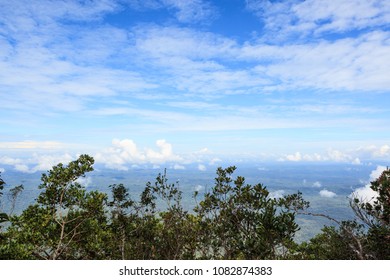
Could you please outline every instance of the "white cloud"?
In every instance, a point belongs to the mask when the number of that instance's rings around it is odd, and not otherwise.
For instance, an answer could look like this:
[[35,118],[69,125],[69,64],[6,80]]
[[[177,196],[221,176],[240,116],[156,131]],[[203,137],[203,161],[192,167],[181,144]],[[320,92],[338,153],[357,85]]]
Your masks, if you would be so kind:
[[[362,187],[357,189],[349,196],[352,198],[358,198],[360,201],[364,202],[368,202],[372,201],[377,198],[378,194],[377,192],[373,191],[370,187],[371,183],[369,183]],[[378,165],[376,169],[371,172],[370,175],[369,181],[371,182],[374,181],[379,178],[382,173],[387,169],[385,166],[382,166]]]
[[321,197],[329,198],[333,198],[337,196],[337,194],[333,192],[329,191],[325,189],[324,189],[319,192],[319,193]]
[[0,164],[13,166],[15,170],[23,172],[30,172],[30,170],[27,164],[26,165],[26,160],[18,159],[19,158],[14,158],[7,156],[2,156],[4,157],[0,157]]
[[124,47],[129,44],[127,31],[107,25],[97,25],[93,28],[75,24],[70,25],[63,23],[61,19],[81,21],[97,19],[102,15],[117,10],[117,4],[113,1],[108,0],[100,1],[50,1],[44,0],[37,2],[19,0],[3,3],[0,11],[1,25],[1,32],[5,36],[0,38],[1,55],[0,60],[0,68],[9,70],[0,72],[0,91],[13,92],[0,104],[0,108],[17,109],[28,111],[35,115],[48,114],[52,112],[70,112],[85,109],[91,101],[90,97],[114,96],[122,92],[127,93],[149,88],[154,86],[144,81],[141,76],[133,71],[122,70],[118,68],[109,68],[105,63],[109,60],[114,60],[120,52],[121,59],[125,54]]
[[0,168],[0,173],[4,173],[6,170],[4,168]]
[[207,170],[206,166],[202,164],[198,164],[198,170],[201,171],[206,171]]
[[379,165],[378,164],[377,168],[370,173],[370,182],[373,181],[374,181],[379,178],[382,173],[387,169],[387,167]]
[[312,186],[318,188],[319,188],[323,185],[318,181],[317,181],[315,182],[314,182]]
[[390,146],[386,144],[381,146],[371,145],[357,148],[356,151],[357,154],[363,157],[370,158],[388,158],[390,155]]
[[41,0],[33,3],[27,0],[20,0],[16,1],[2,1],[2,8],[1,15],[3,19],[8,25],[9,28],[15,31],[24,26],[24,30],[30,30],[34,28],[38,28],[43,24],[50,25],[53,21],[64,18],[72,20],[89,21],[99,19],[103,14],[115,11],[118,7],[115,1],[108,0],[98,1],[94,0],[81,2],[72,0],[54,2],[49,0]]
[[217,12],[208,1],[200,0],[125,0],[125,3],[131,7],[137,10],[147,10],[149,9],[156,10],[164,8],[168,8],[168,10],[173,10],[176,18],[179,22],[186,23],[209,22],[210,20],[215,18]]
[[329,148],[322,155],[318,153],[310,154],[303,154],[300,152],[283,156],[280,160],[283,161],[305,161],[309,162],[322,161],[345,162],[353,164],[358,165],[362,164],[362,160],[381,159],[387,158],[390,154],[390,146],[386,144],[387,145],[378,146],[372,145],[344,150]]
[[173,169],[176,170],[184,170],[187,168],[185,166],[181,165],[176,163],[175,165],[174,163]]
[[161,140],[157,140],[156,143],[157,147],[161,149],[157,152],[151,149],[147,149],[146,152],[146,157],[150,162],[155,163],[170,161],[179,161],[183,159],[179,156],[174,154],[173,152],[172,145],[162,138]]
[[206,188],[205,187],[201,185],[198,185],[194,187],[194,190],[198,192],[202,191]]
[[270,192],[270,198],[274,198],[277,199],[281,198],[285,195],[285,191],[283,190],[278,190],[276,191]]
[[[124,126],[154,133],[153,139],[158,139],[159,132],[257,130],[266,128],[319,127],[329,128],[353,125],[363,130],[378,125],[377,116],[386,112],[374,111],[378,106],[361,102],[341,104],[345,91],[356,91],[357,100],[362,96],[361,91],[387,91],[390,87],[389,72],[388,29],[376,28],[389,19],[389,1],[359,1],[352,5],[347,1],[321,1],[247,1],[248,8],[261,14],[266,25],[254,38],[226,36],[213,32],[213,27],[194,29],[194,25],[182,23],[199,23],[214,17],[215,11],[209,1],[193,0],[155,0],[51,1],[47,0],[37,1],[4,1],[0,13],[0,69],[8,69],[0,72],[0,109],[8,117],[0,122],[13,122],[19,125],[8,130],[23,131],[27,136],[39,129],[53,133],[59,122],[66,132],[73,131],[72,120],[78,120],[97,134],[110,130],[110,140]],[[130,162],[143,162],[158,164],[168,161],[181,161],[173,153],[167,143],[157,144],[157,150],[140,149],[133,143],[113,143],[113,155],[104,155],[109,166],[126,169]],[[147,9],[167,9],[175,15],[180,23],[173,24],[171,19],[161,25],[140,23],[125,27],[105,22],[106,15],[121,10],[126,3],[132,7]],[[316,161],[329,160],[358,163],[367,159],[358,152],[377,158],[387,158],[390,154],[390,148],[387,144],[372,150],[346,151],[339,149],[321,154],[309,154],[303,150],[291,155],[286,152],[285,160],[300,161]],[[8,148],[55,149],[56,143],[32,142],[0,142],[0,148]],[[242,105],[226,106],[232,95],[253,95],[254,104],[265,104],[253,107],[244,97]],[[285,91],[286,99],[283,104],[271,105],[264,96]],[[300,89],[309,89],[313,99],[304,103],[288,104],[300,97]],[[342,91],[339,97],[326,101],[328,94],[318,94],[317,90]],[[102,122],[93,118],[109,118],[123,115],[123,122]],[[341,34],[350,29],[355,29],[353,34]],[[339,36],[322,36],[337,31]],[[26,170],[26,164],[19,163],[19,169]],[[346,119],[337,119],[342,114]],[[291,152],[299,150],[294,147]]]
[[21,141],[19,142],[0,142],[0,149],[50,149],[48,150],[55,149],[59,149],[64,148],[65,144],[63,143],[52,141]]
[[351,160],[351,156],[346,153],[335,149],[330,148],[332,149],[328,149],[327,154],[327,158],[329,158],[329,160],[339,162],[347,162]]
[[75,158],[69,154],[66,154],[58,155],[59,154],[53,155],[35,154],[31,157],[22,159],[18,158],[7,157],[9,156],[0,157],[0,164],[8,165],[13,166],[15,170],[26,173],[34,173],[38,171],[45,171],[49,170],[54,166],[60,163],[66,164]]
[[302,159],[301,153],[300,152],[296,152],[295,154],[287,155],[286,158],[288,161],[301,161]]
[[66,164],[75,159],[72,155],[68,154],[58,155],[36,155],[38,154],[34,155],[32,159],[28,160],[33,164],[33,167],[28,171],[33,173],[39,171],[45,171],[49,170],[54,166],[60,163]]
[[[356,39],[341,39],[337,41],[331,42],[307,43],[303,45],[297,45],[293,44],[281,47],[286,52],[283,56],[284,60],[276,60],[268,66],[260,65],[258,67],[259,74],[263,72],[272,78],[282,80],[284,88],[306,88],[340,90],[361,90],[365,91],[374,90],[384,90],[389,87],[389,82],[385,74],[389,70],[389,66],[382,61],[381,58],[390,58],[390,55],[386,51],[386,43],[389,33],[377,31],[370,34],[364,35]],[[372,50],[372,53],[367,53],[368,49]]]
[[201,21],[209,20],[215,16],[215,11],[208,2],[201,0],[162,0],[163,3],[177,10],[176,15],[177,19],[181,22],[187,23],[191,23]]
[[352,164],[356,165],[360,165],[361,163],[360,159],[359,158],[355,158],[352,162]]
[[296,5],[291,9],[299,19],[299,23],[296,25],[304,25],[309,26],[313,29],[316,28],[315,33],[330,32],[328,31],[339,32],[355,29],[363,29],[374,26],[386,24],[388,22],[389,18],[390,7],[387,1],[375,0],[352,0],[327,1],[325,0],[307,0]]
[[85,187],[87,187],[91,186],[92,182],[92,177],[79,177],[76,181],[76,182]]
[[[321,0],[299,1],[279,1],[247,0],[248,9],[254,11],[260,15],[265,24],[265,34],[259,39],[260,43],[247,44],[242,50],[242,55],[255,58],[255,56],[266,61],[271,59],[272,63],[268,66],[258,65],[259,74],[264,72],[270,79],[281,80],[284,88],[309,88],[339,90],[379,90],[386,91],[390,85],[386,75],[389,71],[389,65],[384,62],[382,58],[390,59],[390,54],[386,51],[389,34],[384,27],[390,20],[390,5],[388,1],[376,0],[369,1],[363,0],[349,0],[331,1]],[[338,38],[323,36],[333,32],[340,34]],[[357,31],[353,36],[347,32],[352,30]]]
[[7,156],[4,156],[0,157],[0,163],[8,165],[14,165],[19,164],[23,161],[22,160],[14,158]]
[[33,173],[29,167],[25,164],[15,164],[14,167],[15,170],[18,171],[25,173]]
[[162,139],[156,141],[156,145],[159,149],[158,151],[148,148],[141,150],[139,149],[133,140],[129,139],[120,140],[115,138],[112,142],[112,146],[106,149],[102,152],[97,153],[95,156],[97,162],[105,164],[106,167],[115,169],[124,170],[128,170],[127,164],[138,163],[143,163],[160,164],[168,162],[182,161],[181,157],[173,153],[173,149],[171,144]]
[[318,0],[292,1],[247,0],[247,8],[257,14],[265,23],[267,31],[280,31],[276,35],[285,37],[295,35],[296,39],[302,36],[311,36],[326,33],[340,33],[356,29],[358,30],[380,26],[387,24],[389,20],[390,5],[386,1],[378,0],[340,0],[336,1]]
[[214,165],[218,163],[218,162],[222,162],[223,161],[219,158],[214,158],[210,160],[209,165]]

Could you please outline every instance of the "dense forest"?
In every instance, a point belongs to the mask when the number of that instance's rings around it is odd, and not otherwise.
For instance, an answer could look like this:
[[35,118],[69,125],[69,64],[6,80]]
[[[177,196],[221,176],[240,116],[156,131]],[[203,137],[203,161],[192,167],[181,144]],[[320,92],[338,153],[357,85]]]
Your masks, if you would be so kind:
[[[166,172],[159,174],[154,182],[148,182],[137,200],[130,197],[129,190],[122,184],[109,185],[110,193],[87,190],[76,180],[93,170],[94,158],[82,154],[78,159],[66,165],[59,164],[43,175],[39,187],[41,191],[34,204],[30,205],[20,214],[0,213],[0,259],[85,259],[102,260],[123,259],[223,259],[342,259],[390,259],[390,170],[384,171],[380,177],[371,183],[371,187],[377,194],[373,201],[367,202],[351,197],[350,205],[356,216],[354,220],[339,221],[323,214],[310,212],[310,205],[299,192],[274,199],[263,184],[249,185],[242,176],[233,177],[236,167],[217,168],[214,187],[202,197],[194,192],[196,206],[190,211],[184,209],[182,203],[182,193],[176,185],[169,182]],[[337,226],[325,226],[320,233],[308,241],[299,244],[294,241],[295,234],[300,230],[296,220],[297,215],[321,216],[334,221]],[[18,195],[24,190],[22,185],[8,190],[14,206]],[[4,192],[5,182],[0,178],[0,199]]]

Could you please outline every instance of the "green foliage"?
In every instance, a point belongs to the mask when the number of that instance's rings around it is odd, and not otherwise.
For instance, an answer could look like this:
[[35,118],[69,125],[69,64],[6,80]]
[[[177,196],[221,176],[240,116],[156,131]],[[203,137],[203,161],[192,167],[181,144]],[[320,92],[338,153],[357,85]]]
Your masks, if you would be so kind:
[[[131,199],[126,188],[122,185],[113,185],[110,187],[112,192],[112,200],[108,204],[111,210],[111,226],[112,231],[118,233],[114,235],[112,245],[116,253],[112,258],[131,259],[189,259],[194,258],[194,253],[196,249],[193,242],[193,234],[196,229],[193,216],[184,211],[181,202],[182,194],[177,185],[168,183],[166,172],[159,174],[153,184],[148,182],[138,202]],[[161,209],[157,210],[157,205]]]
[[[196,207],[190,211],[184,210],[182,203],[182,193],[178,183],[169,183],[166,172],[158,175],[153,183],[148,182],[137,200],[132,199],[128,189],[122,184],[110,185],[111,195],[96,191],[88,191],[78,183],[78,179],[93,170],[94,159],[87,155],[83,155],[66,165],[58,164],[41,177],[42,182],[38,188],[42,190],[34,204],[29,206],[19,215],[9,215],[0,212],[0,223],[8,222],[8,227],[0,233],[0,259],[204,259],[389,259],[390,254],[389,243],[390,239],[389,220],[389,170],[385,171],[380,178],[372,183],[372,189],[378,193],[377,199],[371,203],[353,200],[351,206],[363,224],[353,221],[339,222],[323,214],[314,214],[307,212],[309,203],[303,199],[300,192],[279,198],[272,197],[266,187],[261,184],[249,185],[242,176],[233,177],[236,167],[218,168],[213,188],[201,198],[195,192],[194,197],[198,202]],[[324,227],[322,232],[307,242],[296,244],[293,238],[299,228],[295,220],[297,214],[302,214],[325,217],[339,224],[339,227]],[[17,197],[23,189],[23,185],[10,189],[10,197],[14,204]],[[3,195],[4,182],[0,177],[0,196]]]
[[354,198],[351,202],[351,206],[359,220],[362,221],[368,230],[364,242],[364,258],[385,259],[390,259],[390,170],[388,169],[383,171],[379,178],[371,183],[370,188],[378,194],[372,201],[363,201],[358,198]]
[[38,196],[36,204],[29,206],[20,216],[11,218],[11,225],[5,235],[7,241],[1,250],[8,258],[23,259],[94,259],[102,257],[104,232],[107,222],[105,211],[106,194],[96,192],[87,192],[76,180],[87,172],[92,171],[93,158],[83,155],[66,166],[59,164],[41,177],[42,183],[39,187],[42,191]]
[[329,227],[324,227],[323,232],[309,241],[304,243],[299,246],[297,254],[306,259],[390,259],[390,170],[385,170],[377,180],[371,182],[370,188],[377,193],[376,198],[370,201],[363,201],[357,197],[351,199],[350,204],[356,215],[357,220],[340,222],[325,215],[310,214],[314,216],[322,216],[332,220],[339,224],[339,228]]
[[195,210],[201,221],[201,227],[204,232],[200,235],[201,241],[201,258],[224,259],[264,259],[281,258],[292,240],[295,233],[299,228],[295,221],[295,214],[288,208],[294,200],[297,204],[300,196],[278,199],[270,197],[270,193],[263,185],[259,184],[253,186],[245,183],[245,179],[239,175],[233,182],[232,175],[236,168],[232,166],[225,169],[218,168],[214,187],[211,192],[206,194],[204,199]]
[[186,257],[193,256],[193,251],[191,254],[187,245],[191,243],[192,231],[190,215],[183,208],[181,203],[182,197],[182,193],[179,189],[178,185],[168,183],[165,169],[164,174],[159,174],[156,178],[154,185],[149,182],[146,189],[150,188],[154,198],[159,199],[161,207],[165,206],[165,210],[159,211],[159,219],[158,230],[155,239],[156,243],[160,245],[156,247],[156,257],[159,259],[183,259],[185,255]]
[[3,191],[4,187],[5,183],[1,177],[1,171],[0,174],[0,199],[3,194],[2,189]]
[[15,208],[16,202],[18,197],[23,191],[24,190],[24,186],[23,185],[19,185],[9,190],[9,198],[11,202],[10,216],[13,212]]
[[355,222],[345,222],[338,228],[331,226],[325,226],[320,234],[317,235],[309,241],[299,245],[295,256],[297,258],[317,260],[353,260],[360,259],[356,253],[356,248],[357,246],[355,238],[363,236],[362,227]]
[[370,188],[377,193],[377,197],[372,201],[362,201],[358,198],[355,198],[352,203],[353,203],[352,208],[353,207],[358,217],[365,223],[370,226],[390,226],[390,170],[384,170],[378,179],[372,182]]
[[[0,211],[0,232],[1,230],[1,224],[8,221],[9,219],[8,215],[5,213],[1,213]],[[3,191],[5,184],[5,183],[1,177],[1,171],[0,173],[0,200],[3,195]],[[1,205],[1,200],[0,202],[0,207]],[[1,240],[1,236],[0,234],[0,238]],[[0,233],[1,235],[1,231]]]

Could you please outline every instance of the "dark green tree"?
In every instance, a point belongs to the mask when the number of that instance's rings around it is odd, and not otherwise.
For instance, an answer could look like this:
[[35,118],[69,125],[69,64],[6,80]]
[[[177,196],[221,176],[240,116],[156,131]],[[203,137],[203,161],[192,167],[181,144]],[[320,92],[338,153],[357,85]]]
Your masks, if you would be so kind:
[[[0,212],[0,234],[1,232],[1,223],[3,223],[7,221],[8,221],[8,215],[6,213]],[[0,200],[3,195],[3,191],[5,184],[5,183],[1,177],[1,171],[0,173]],[[0,207],[1,205],[1,199],[0,201]]]
[[361,248],[359,248],[359,243],[361,246],[361,241],[364,236],[363,226],[354,221],[347,221],[341,223],[339,227],[331,226],[325,226],[320,233],[308,241],[300,244],[293,258],[297,259],[326,260],[353,260],[362,259],[360,254]]
[[199,236],[201,245],[199,254],[202,258],[219,259],[267,259],[284,258],[293,239],[295,233],[299,228],[295,220],[295,213],[290,209],[293,204],[298,208],[304,207],[305,203],[299,194],[282,198],[272,198],[268,190],[262,184],[252,185],[246,184],[244,178],[239,176],[233,181],[232,176],[236,168],[232,166],[225,169],[218,168],[214,186],[211,192],[207,193],[195,210],[201,220],[202,231]]
[[326,215],[320,214],[315,214],[305,211],[300,214],[324,217],[336,223],[338,227],[324,227],[321,233],[316,236],[309,241],[304,243],[299,246],[297,256],[301,254],[301,258],[308,259],[390,259],[390,170],[386,169],[379,178],[371,183],[370,187],[376,195],[368,201],[358,197],[353,197],[350,202],[352,208],[356,217],[354,221],[338,221]]
[[134,229],[134,223],[137,219],[137,209],[136,202],[131,199],[128,191],[123,184],[117,185],[115,184],[110,186],[111,191],[112,195],[112,200],[107,203],[110,208],[111,219],[109,227],[112,233],[112,258],[117,259],[128,259],[132,254],[128,252],[133,248],[129,248],[131,235]]
[[351,206],[358,218],[368,230],[364,242],[364,258],[385,259],[390,259],[390,170],[387,168],[375,181],[371,182],[370,187],[377,195],[371,201],[364,201],[363,199],[356,197],[352,199]]
[[176,184],[172,183],[168,183],[168,179],[165,170],[163,174],[159,174],[156,179],[154,185],[150,183],[147,184],[147,189],[150,189],[153,196],[158,199],[158,203],[162,209],[159,212],[160,221],[158,227],[156,238],[156,242],[158,245],[156,252],[156,257],[160,259],[194,259],[197,249],[196,239],[197,231],[197,225],[195,217],[183,208],[182,201],[182,192],[179,188],[178,181]]
[[82,154],[77,160],[70,162],[67,167],[60,163],[41,177],[42,183],[39,187],[42,191],[39,195],[35,204],[30,206],[19,216],[10,217],[11,225],[6,233],[7,243],[3,251],[6,258],[17,259],[94,259],[105,258],[104,238],[107,222],[105,208],[106,194],[95,191],[87,192],[76,180],[92,170],[94,161],[92,157]]
[[24,190],[24,186],[23,185],[19,185],[9,190],[9,200],[11,204],[10,210],[9,211],[9,215],[12,215],[14,212],[17,200],[17,199],[23,191]]

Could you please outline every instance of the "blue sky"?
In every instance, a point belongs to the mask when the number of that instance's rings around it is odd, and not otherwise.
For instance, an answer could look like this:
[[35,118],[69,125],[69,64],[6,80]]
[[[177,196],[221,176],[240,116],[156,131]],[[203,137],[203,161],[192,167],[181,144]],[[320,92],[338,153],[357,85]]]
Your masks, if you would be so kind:
[[50,0],[0,0],[0,171],[12,169],[28,172],[46,170],[59,161],[68,161],[83,153],[88,153],[107,167],[125,170],[135,165],[184,167],[190,163],[196,163],[203,168],[226,159],[264,161],[348,162],[360,165],[375,160],[387,161],[390,153],[390,2],[383,0],[291,0],[279,1],[257,0],[107,0],[96,1]]

